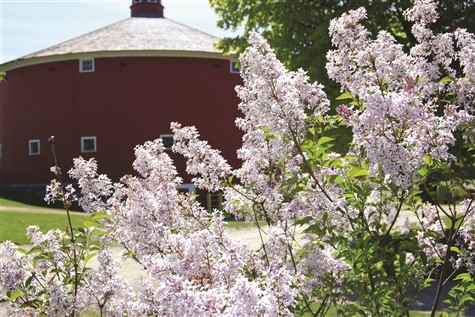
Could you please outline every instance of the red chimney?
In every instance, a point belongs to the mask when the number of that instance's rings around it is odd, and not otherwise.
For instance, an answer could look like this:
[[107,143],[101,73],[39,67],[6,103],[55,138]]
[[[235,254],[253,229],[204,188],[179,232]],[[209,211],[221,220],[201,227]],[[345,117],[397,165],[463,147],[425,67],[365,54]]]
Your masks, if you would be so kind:
[[131,13],[131,17],[135,17],[158,18],[164,18],[164,8],[161,3],[161,0],[132,0]]

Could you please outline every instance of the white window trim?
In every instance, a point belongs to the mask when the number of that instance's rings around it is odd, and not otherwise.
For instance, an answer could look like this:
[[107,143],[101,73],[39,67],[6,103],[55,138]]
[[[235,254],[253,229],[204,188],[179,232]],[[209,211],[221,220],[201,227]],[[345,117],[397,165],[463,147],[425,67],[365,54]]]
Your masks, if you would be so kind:
[[235,73],[239,74],[240,72],[240,67],[237,67],[238,62],[234,61],[230,61],[230,71],[231,73]]
[[[84,153],[90,153],[97,152],[97,137],[95,136],[83,136],[85,137],[81,137],[81,152]],[[88,140],[93,140],[94,142],[94,149],[90,150],[86,150],[85,147],[85,141],[87,141]]]
[[185,189],[187,190],[189,194],[194,195],[196,192],[196,188],[194,184],[190,183],[184,183],[180,185],[179,184],[177,188],[180,189]]
[[[30,156],[39,155],[41,154],[41,144],[39,139],[32,139],[28,141],[28,151]],[[32,152],[32,144],[34,144],[35,142],[38,146],[38,152]]]
[[163,143],[165,148],[166,150],[170,150],[173,148],[169,147],[165,147],[165,144],[163,142],[163,139],[166,138],[172,137],[173,138],[173,142],[172,147],[175,143],[175,141],[174,134],[160,134],[160,139],[162,139],[162,143]]
[[[80,72],[84,73],[85,72],[94,72],[95,70],[95,62],[94,58],[82,58],[81,60],[80,58],[79,64]],[[92,69],[86,69],[86,71],[83,67],[83,63],[86,61],[92,61]]]

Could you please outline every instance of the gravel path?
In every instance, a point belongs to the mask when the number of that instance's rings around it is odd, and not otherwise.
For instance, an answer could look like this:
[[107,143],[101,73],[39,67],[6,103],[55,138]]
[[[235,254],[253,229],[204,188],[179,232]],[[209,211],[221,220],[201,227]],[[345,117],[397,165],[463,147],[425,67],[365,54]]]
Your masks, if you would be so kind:
[[[24,213],[32,213],[53,214],[66,214],[66,211],[62,209],[36,207],[33,208],[29,207],[20,207],[4,206],[0,206],[0,211]],[[72,214],[85,215],[85,213],[83,212],[74,211],[70,211]]]

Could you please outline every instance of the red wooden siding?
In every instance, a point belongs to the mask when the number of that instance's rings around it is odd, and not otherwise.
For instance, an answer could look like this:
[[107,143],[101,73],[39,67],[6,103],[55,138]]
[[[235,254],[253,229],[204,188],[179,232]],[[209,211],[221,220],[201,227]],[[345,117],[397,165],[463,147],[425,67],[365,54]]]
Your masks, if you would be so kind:
[[[0,160],[0,184],[24,184],[47,183],[52,175],[48,170],[53,163],[47,140],[50,135],[55,135],[57,153],[62,167],[66,170],[71,167],[73,157],[82,156],[86,158],[95,157],[99,162],[99,172],[107,174],[115,180],[124,174],[132,172],[133,150],[135,145],[157,138],[162,134],[170,133],[170,121],[177,121],[185,125],[195,125],[199,130],[203,139],[207,139],[213,147],[221,149],[224,155],[232,164],[237,165],[236,152],[241,140],[241,134],[234,124],[234,120],[239,114],[237,107],[238,101],[234,87],[242,82],[239,75],[229,72],[229,60],[201,58],[157,57],[124,57],[120,58],[95,58],[95,72],[79,73],[79,60],[46,63],[19,68],[8,72],[6,82],[0,84],[1,143],[3,148],[3,156]],[[80,140],[81,136],[97,136],[97,153],[81,153]],[[30,139],[41,139],[41,154],[33,156],[28,155],[28,143]],[[183,161],[178,161],[179,168],[183,173]]]

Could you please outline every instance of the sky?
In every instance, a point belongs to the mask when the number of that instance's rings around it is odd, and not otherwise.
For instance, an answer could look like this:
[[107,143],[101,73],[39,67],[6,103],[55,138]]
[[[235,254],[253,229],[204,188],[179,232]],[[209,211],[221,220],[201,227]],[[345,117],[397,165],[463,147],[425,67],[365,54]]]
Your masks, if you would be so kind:
[[[130,17],[130,6],[133,0],[0,0],[0,64],[7,62],[85,34]],[[165,17],[221,38],[227,35],[233,35],[230,31],[221,30],[216,25],[218,17],[210,6],[207,0],[162,0]]]

